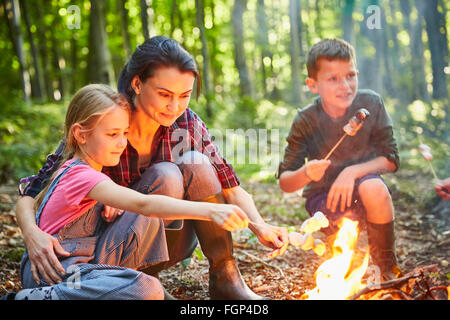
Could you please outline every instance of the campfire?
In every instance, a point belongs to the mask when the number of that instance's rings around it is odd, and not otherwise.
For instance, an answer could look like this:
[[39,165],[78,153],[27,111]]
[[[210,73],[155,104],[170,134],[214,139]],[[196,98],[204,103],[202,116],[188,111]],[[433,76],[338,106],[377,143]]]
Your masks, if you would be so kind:
[[[439,269],[437,264],[423,267],[419,267],[397,279],[381,282],[377,268],[369,268],[369,249],[361,262],[356,253],[359,234],[358,222],[345,217],[338,222],[339,229],[335,235],[329,253],[331,257],[320,264],[314,274],[315,284],[314,288],[305,292],[300,298],[306,300],[329,300],[382,299],[421,300],[425,299],[440,300],[447,300],[449,296],[450,286],[439,284],[439,280],[432,275],[438,273]],[[369,269],[375,272],[367,277]]]
[[361,281],[367,270],[369,259],[369,253],[366,254],[361,265],[353,267],[355,252],[359,232],[358,227],[358,222],[352,220],[348,218],[343,218],[339,225],[339,230],[337,233],[331,249],[332,257],[321,264],[317,269],[314,276],[316,283],[316,287],[306,292],[301,298],[310,300],[325,299],[331,299],[335,300],[346,299],[366,286]]

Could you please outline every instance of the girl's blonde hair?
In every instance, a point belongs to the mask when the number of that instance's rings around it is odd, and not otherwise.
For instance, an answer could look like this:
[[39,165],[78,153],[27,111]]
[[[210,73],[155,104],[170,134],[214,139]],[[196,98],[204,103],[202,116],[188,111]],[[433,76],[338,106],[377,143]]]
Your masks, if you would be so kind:
[[[73,155],[80,149],[71,128],[76,124],[81,125],[84,131],[92,130],[98,122],[107,112],[116,107],[122,108],[130,113],[130,106],[127,100],[122,94],[115,92],[112,88],[107,85],[101,84],[91,84],[83,87],[73,97],[68,107],[66,114],[64,130],[65,146],[63,156],[60,162],[60,166],[73,157]],[[51,183],[59,172],[58,168],[54,173],[47,185],[36,197],[36,210],[40,206],[45,195]]]

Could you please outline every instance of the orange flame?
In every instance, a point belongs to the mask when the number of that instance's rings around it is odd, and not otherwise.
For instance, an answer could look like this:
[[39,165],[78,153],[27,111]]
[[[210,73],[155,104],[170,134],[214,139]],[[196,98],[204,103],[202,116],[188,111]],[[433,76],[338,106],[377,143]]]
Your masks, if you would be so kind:
[[350,297],[364,287],[361,281],[367,269],[369,260],[369,253],[366,254],[361,265],[355,268],[351,269],[352,260],[358,237],[358,222],[352,220],[347,218],[343,218],[340,223],[340,228],[336,235],[336,239],[332,246],[332,257],[321,264],[316,271],[314,275],[316,282],[316,287],[304,294],[301,299],[314,300],[342,300]]

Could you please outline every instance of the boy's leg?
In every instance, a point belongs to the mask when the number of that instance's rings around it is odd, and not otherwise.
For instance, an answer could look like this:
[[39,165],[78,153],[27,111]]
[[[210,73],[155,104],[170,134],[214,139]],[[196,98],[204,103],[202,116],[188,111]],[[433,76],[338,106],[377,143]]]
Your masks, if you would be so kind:
[[392,201],[389,190],[383,180],[376,178],[371,178],[361,182],[358,187],[358,193],[366,212],[367,222],[367,230],[370,252],[374,265],[377,265],[380,269],[382,277],[386,280],[392,279],[400,275],[395,249],[394,214],[394,210]]

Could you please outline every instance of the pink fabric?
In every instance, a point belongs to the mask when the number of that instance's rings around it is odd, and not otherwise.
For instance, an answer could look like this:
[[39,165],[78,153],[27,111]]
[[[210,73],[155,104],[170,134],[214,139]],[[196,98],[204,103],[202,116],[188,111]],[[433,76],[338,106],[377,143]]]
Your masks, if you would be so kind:
[[[42,230],[50,234],[55,234],[63,227],[80,216],[85,213],[97,203],[95,200],[86,198],[87,195],[94,186],[100,182],[111,178],[100,172],[95,170],[91,167],[87,165],[76,165],[70,168],[60,180],[50,197],[40,217],[39,226]],[[76,159],[71,159],[64,163],[60,170],[62,170],[72,163]]]

